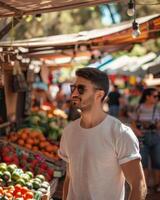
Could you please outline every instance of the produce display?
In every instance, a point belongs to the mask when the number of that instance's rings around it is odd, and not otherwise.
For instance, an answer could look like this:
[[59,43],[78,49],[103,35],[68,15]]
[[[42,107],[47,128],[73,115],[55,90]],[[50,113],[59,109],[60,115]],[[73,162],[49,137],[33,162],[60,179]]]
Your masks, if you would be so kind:
[[49,194],[52,195],[55,190],[57,183],[56,179],[64,175],[65,167],[58,156],[59,141],[62,133],[62,129],[67,123],[66,119],[58,118],[54,116],[49,115],[43,112],[39,111],[39,112],[34,113],[25,119],[23,123],[18,127],[17,131],[13,131],[8,134],[5,138],[0,138],[0,199],[9,200],[19,200],[29,200],[33,199],[38,200],[49,200]]
[[47,194],[49,187],[50,187],[49,182],[46,181],[44,176],[41,174],[39,174],[35,176],[33,174],[31,171],[27,171],[25,172],[15,164],[11,164],[7,165],[7,164],[3,162],[4,163],[0,163],[0,198],[5,197],[5,199],[14,199],[21,198],[21,200],[36,199],[41,199],[41,197],[45,194]]
[[7,138],[8,141],[15,143],[30,150],[34,151],[38,151],[42,153],[44,155],[54,160],[59,160],[58,154],[57,153],[58,149],[58,145],[56,144],[55,144],[47,139],[46,138],[42,133],[42,132],[36,129],[30,128],[25,128],[21,129],[19,131],[10,133]]
[[0,199],[7,200],[19,199],[20,198],[26,200],[34,199],[34,192],[33,192],[26,187],[19,185],[21,184],[17,184],[14,186],[12,185],[8,187],[1,187],[0,185]]
[[67,123],[67,120],[61,117],[56,117],[52,115],[49,114],[49,116],[46,112],[42,111],[37,111],[39,112],[34,112],[23,121],[25,122],[22,123],[20,128],[32,128],[38,130],[40,130],[47,138],[52,139],[55,141],[59,141],[61,137],[62,131],[64,127]]
[[[15,164],[18,168],[20,168],[24,171],[30,171],[30,174],[36,175],[40,174],[44,176],[46,180],[50,182],[54,177],[54,172],[55,167],[53,164],[46,162],[44,158],[37,154],[37,156],[35,153],[35,155],[29,152],[26,152],[20,149],[9,144],[0,143],[0,162],[3,162],[9,165],[11,164]],[[21,180],[22,182],[23,185],[23,180]],[[25,181],[25,178],[24,179]]]

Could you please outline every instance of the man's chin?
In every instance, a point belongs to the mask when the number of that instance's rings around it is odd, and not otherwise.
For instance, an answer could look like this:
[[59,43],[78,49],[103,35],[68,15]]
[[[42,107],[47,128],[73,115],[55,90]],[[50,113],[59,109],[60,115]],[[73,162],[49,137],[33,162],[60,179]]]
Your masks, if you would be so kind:
[[72,104],[75,108],[79,108],[80,107],[78,103],[76,102],[72,102]]
[[78,100],[72,100],[72,102],[71,102],[73,106],[77,106],[75,107],[79,106],[80,101]]

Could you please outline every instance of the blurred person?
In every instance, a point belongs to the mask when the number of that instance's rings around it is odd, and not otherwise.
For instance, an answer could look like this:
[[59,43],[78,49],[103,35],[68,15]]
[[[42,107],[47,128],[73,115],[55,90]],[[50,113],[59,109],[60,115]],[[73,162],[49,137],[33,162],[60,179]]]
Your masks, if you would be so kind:
[[58,86],[59,88],[58,92],[57,92],[55,100],[56,100],[57,106],[59,109],[62,109],[64,103],[66,102],[66,98],[67,98],[62,87],[62,84],[59,84]]
[[111,92],[109,93],[108,98],[109,110],[109,114],[113,116],[118,118],[119,116],[120,100],[121,95],[120,94],[118,88],[118,86],[117,85],[113,85],[113,88]]
[[149,170],[148,172],[149,164],[149,157],[151,160],[151,166],[154,171],[154,180],[155,190],[160,192],[160,110],[157,106],[158,100],[158,91],[154,88],[147,88],[146,90],[145,88],[140,99],[139,105],[136,112],[136,122],[133,126],[134,131],[137,136],[139,140],[140,146],[140,153],[142,157],[142,162],[145,173],[146,180],[148,183],[148,176]]
[[129,183],[130,189],[129,200],[144,200],[146,195],[146,185],[140,158],[138,141],[135,135],[130,128],[122,123],[117,119],[105,113],[103,109],[107,98],[109,83],[107,75],[103,72],[94,68],[83,68],[77,70],[75,83],[71,87],[71,99],[72,103],[81,113],[81,117],[69,124],[64,130],[60,144],[59,155],[67,164],[66,176],[63,189],[63,200],[118,200],[124,200],[125,196],[125,180]]

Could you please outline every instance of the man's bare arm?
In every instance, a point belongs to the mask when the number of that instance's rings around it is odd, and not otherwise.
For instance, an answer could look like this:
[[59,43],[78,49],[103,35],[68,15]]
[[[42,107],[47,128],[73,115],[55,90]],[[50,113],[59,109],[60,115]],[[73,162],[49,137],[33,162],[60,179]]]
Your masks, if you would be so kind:
[[124,175],[130,187],[130,189],[129,200],[145,200],[147,194],[147,190],[146,183],[143,170],[141,163],[139,159],[134,159],[136,160],[133,160],[121,165]]
[[66,175],[63,187],[63,200],[66,200],[67,199],[69,184],[69,178],[70,180],[69,173],[69,167],[67,163],[66,171]]

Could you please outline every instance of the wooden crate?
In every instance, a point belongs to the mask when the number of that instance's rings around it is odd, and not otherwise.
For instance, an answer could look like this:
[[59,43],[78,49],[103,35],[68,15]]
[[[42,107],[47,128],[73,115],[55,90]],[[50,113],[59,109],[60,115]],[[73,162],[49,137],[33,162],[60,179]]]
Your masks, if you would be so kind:
[[49,200],[51,196],[50,193],[50,188],[49,186],[47,193],[42,196],[41,199],[42,200]]
[[63,160],[59,160],[57,161],[50,158],[49,158],[39,151],[33,151],[24,147],[21,146],[9,141],[4,137],[0,137],[0,142],[6,144],[10,145],[23,151],[28,152],[34,155],[40,155],[46,162],[51,164],[55,170],[61,171],[62,175],[62,177],[65,173],[65,164]]

